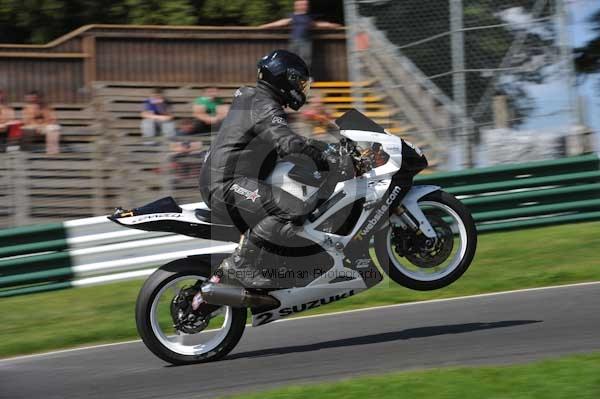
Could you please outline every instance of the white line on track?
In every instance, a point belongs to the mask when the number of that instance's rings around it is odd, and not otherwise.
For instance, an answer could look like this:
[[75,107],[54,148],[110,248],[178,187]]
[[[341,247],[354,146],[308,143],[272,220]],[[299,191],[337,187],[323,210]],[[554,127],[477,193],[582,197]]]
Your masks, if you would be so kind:
[[[378,306],[350,310],[297,317],[278,320],[273,323],[277,323],[295,321],[312,318],[325,317],[376,310],[400,307],[414,306],[428,304],[456,301],[513,294],[565,288],[600,285],[600,281],[588,282],[542,287],[505,291],[472,295],[413,302]],[[67,349],[15,357],[0,359],[0,364],[19,360],[56,355],[73,352],[122,345],[141,342],[141,340],[134,340],[103,344]],[[251,323],[245,326],[251,326]]]

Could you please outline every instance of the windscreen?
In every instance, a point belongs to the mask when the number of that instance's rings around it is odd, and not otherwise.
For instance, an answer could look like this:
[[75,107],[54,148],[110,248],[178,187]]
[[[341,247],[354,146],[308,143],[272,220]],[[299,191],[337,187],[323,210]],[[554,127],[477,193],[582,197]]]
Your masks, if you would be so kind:
[[377,133],[386,134],[384,128],[379,125],[356,109],[351,109],[344,114],[336,120],[336,123],[341,130],[359,130],[373,132]]

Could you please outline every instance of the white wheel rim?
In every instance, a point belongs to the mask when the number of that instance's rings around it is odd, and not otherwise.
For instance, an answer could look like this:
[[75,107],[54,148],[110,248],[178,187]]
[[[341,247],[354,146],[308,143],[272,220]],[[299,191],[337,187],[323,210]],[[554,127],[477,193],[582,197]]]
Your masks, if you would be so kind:
[[455,228],[457,228],[460,241],[460,245],[458,249],[454,254],[449,264],[442,269],[431,273],[424,272],[429,269],[416,270],[416,271],[408,268],[398,260],[398,256],[392,247],[392,229],[389,227],[386,238],[386,246],[389,258],[394,268],[401,273],[410,278],[419,281],[433,281],[441,279],[452,273],[460,264],[466,253],[468,237],[466,227],[463,221],[457,213],[453,209],[446,205],[435,201],[420,201],[419,206],[428,206],[442,210],[446,212],[447,216],[451,216],[455,223],[451,226],[454,234],[456,234]]
[[[167,336],[160,326],[158,314],[158,303],[163,293],[178,282],[184,280],[206,280],[204,276],[188,275],[174,279],[160,289],[153,299],[150,311],[150,318],[152,330],[159,342],[168,349],[180,355],[191,355],[195,356],[204,354],[214,350],[220,344],[221,344],[229,332],[232,321],[232,308],[228,306],[222,306],[212,314],[224,314],[224,320],[220,328],[203,331],[196,334],[186,334],[180,331],[175,335]],[[206,342],[185,344],[191,336],[197,339],[202,336],[207,336]],[[215,335],[208,339],[209,334]]]

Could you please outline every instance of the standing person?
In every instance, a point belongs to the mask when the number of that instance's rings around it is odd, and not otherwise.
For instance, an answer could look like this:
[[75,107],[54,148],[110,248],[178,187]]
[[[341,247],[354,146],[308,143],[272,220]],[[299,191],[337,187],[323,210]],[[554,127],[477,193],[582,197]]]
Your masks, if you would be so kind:
[[155,137],[159,133],[167,137],[175,136],[175,125],[168,101],[164,96],[161,88],[155,88],[150,97],[145,100],[143,104],[143,109],[141,113],[142,119],[141,128],[143,137]]
[[290,26],[292,27],[289,46],[290,51],[299,55],[306,63],[310,67],[312,63],[312,45],[311,30],[314,28],[337,28],[342,26],[340,24],[323,21],[317,21],[309,13],[310,4],[308,0],[296,0],[294,3],[294,12],[288,17],[266,24],[259,26],[262,28],[278,28]]
[[195,133],[210,133],[213,131],[218,131],[221,123],[226,116],[228,111],[228,105],[224,104],[222,100],[219,96],[219,90],[215,87],[205,89],[204,96],[197,97],[193,105],[194,123],[194,129]]
[[59,153],[60,127],[57,123],[54,111],[51,106],[46,103],[42,94],[37,91],[32,91],[26,94],[25,99],[26,104],[23,110],[23,143],[22,147],[29,148],[36,137],[41,135],[45,137],[46,153],[50,155],[55,155]]
[[5,92],[0,88],[0,152],[6,152],[7,145],[8,143],[10,130],[12,126],[19,122],[15,120],[15,113],[13,109],[7,104]]

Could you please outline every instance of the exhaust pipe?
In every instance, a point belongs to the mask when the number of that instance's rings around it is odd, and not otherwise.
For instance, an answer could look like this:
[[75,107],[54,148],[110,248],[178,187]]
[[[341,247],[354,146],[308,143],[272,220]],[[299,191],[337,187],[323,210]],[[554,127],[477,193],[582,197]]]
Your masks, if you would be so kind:
[[252,308],[257,307],[269,307],[276,308],[280,306],[280,302],[275,298],[267,294],[259,294],[251,292],[244,288],[229,285],[210,283],[210,282],[202,286],[201,291],[203,300],[210,304],[219,305],[225,305],[235,307],[248,307]]

